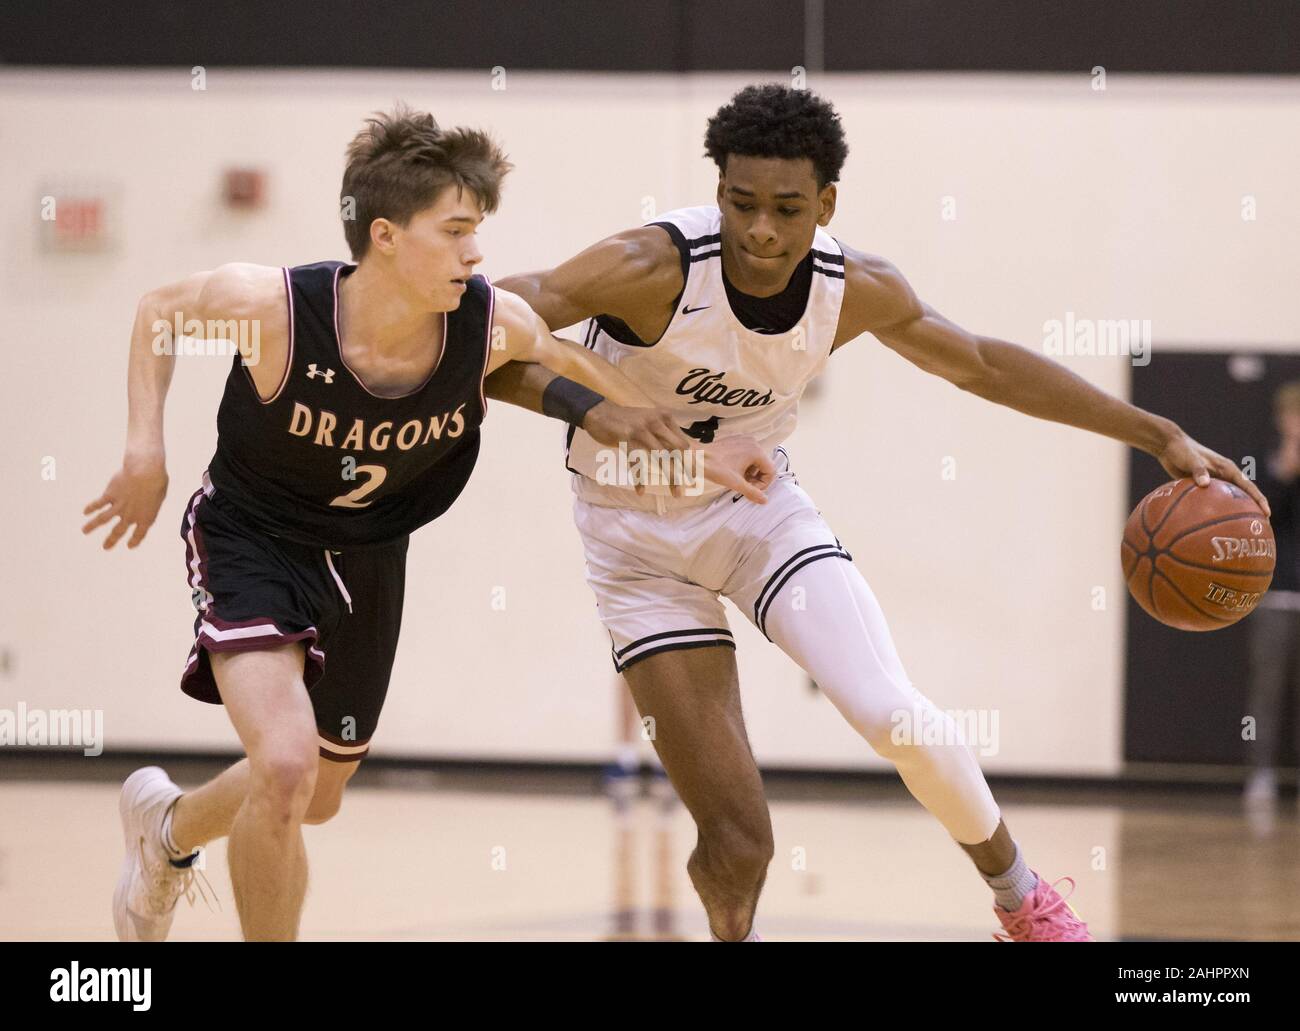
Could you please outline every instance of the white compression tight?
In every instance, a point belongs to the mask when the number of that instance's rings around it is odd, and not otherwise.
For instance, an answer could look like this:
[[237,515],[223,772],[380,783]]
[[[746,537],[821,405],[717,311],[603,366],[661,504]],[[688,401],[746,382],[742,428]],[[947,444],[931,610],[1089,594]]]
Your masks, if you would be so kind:
[[[865,580],[850,561],[832,557],[809,563],[783,586],[767,611],[765,627],[772,640],[810,675],[836,708],[880,756],[892,762],[912,795],[939,820],[957,843],[974,844],[990,839],[1001,816],[973,753],[958,737],[952,719],[913,687],[897,654],[881,608]],[[923,714],[919,725],[949,744],[923,744],[924,737],[916,726],[916,712]],[[916,734],[894,734],[896,727],[917,729]],[[933,733],[941,724],[944,734]]]

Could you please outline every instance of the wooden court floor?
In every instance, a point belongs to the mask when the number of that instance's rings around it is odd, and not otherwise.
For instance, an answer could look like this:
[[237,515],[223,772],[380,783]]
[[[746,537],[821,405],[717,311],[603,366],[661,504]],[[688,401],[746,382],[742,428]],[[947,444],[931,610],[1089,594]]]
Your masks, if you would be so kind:
[[[304,829],[312,871],[301,936],[313,940],[604,940],[625,939],[708,940],[706,921],[683,868],[695,837],[692,822],[680,805],[646,793],[620,810],[588,775],[556,782],[535,774],[451,777],[406,772],[358,777],[334,822]],[[1010,827],[1034,868],[1050,880],[1068,874],[1078,883],[1071,902],[1099,939],[1300,940],[1300,823],[1294,795],[1285,795],[1270,813],[1249,812],[1228,792],[1181,792],[1167,796],[1098,792],[995,789]],[[823,790],[813,783],[792,792],[770,791],[776,846],[756,924],[766,940],[990,940],[996,926],[987,889],[941,827],[899,789],[845,784]],[[116,781],[42,779],[31,772],[0,778],[0,940],[112,940],[110,903],[121,854]],[[234,940],[240,937],[222,844],[209,848],[204,863],[216,904],[179,905],[172,940]],[[183,787],[203,777],[174,774]]]

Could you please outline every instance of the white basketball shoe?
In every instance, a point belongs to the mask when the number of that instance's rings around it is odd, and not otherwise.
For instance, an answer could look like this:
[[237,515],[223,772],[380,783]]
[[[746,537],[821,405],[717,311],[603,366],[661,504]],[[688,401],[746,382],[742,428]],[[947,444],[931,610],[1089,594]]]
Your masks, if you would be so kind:
[[171,865],[162,841],[162,825],[165,814],[182,793],[161,768],[152,765],[133,772],[124,783],[119,802],[126,854],[113,900],[114,926],[120,941],[164,941],[169,933],[178,899],[183,893],[192,905],[197,892],[207,898],[202,886],[196,884],[196,871],[193,866],[182,868]]

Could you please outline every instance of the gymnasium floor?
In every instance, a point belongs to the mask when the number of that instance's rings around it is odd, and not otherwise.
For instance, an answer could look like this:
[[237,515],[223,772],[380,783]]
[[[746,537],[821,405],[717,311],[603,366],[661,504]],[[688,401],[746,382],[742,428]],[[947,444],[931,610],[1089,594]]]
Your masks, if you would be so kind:
[[[619,816],[592,772],[421,770],[375,766],[356,777],[334,822],[306,829],[312,880],[301,926],[303,939],[467,939],[587,940],[623,937],[707,940],[707,925],[683,869],[694,839],[691,821],[680,805],[665,806],[648,792]],[[1100,939],[1300,939],[1300,823],[1294,794],[1286,790],[1270,816],[1248,813],[1230,789],[1025,788],[993,783],[1009,825],[1035,868],[1050,880],[1069,873],[1079,884],[1071,902]],[[988,940],[996,928],[987,891],[962,853],[899,785],[883,780],[830,780],[769,777],[776,847],[756,927],[767,940]],[[66,765],[25,756],[8,758],[0,768],[0,940],[112,940],[110,902],[122,849],[116,806],[118,781],[138,763],[101,759],[95,781],[67,779]],[[205,872],[218,903],[179,906],[172,940],[236,940],[240,936],[221,842],[208,851]],[[191,787],[218,767],[188,760],[168,765],[178,783]]]

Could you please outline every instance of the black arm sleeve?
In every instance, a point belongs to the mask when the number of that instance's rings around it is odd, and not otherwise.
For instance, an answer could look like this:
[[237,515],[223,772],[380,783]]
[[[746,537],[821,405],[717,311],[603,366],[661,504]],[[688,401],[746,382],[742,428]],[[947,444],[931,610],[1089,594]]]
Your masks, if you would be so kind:
[[601,395],[580,384],[557,375],[545,388],[542,398],[542,412],[547,416],[558,419],[575,426],[580,426],[587,412],[596,405],[606,399]]

